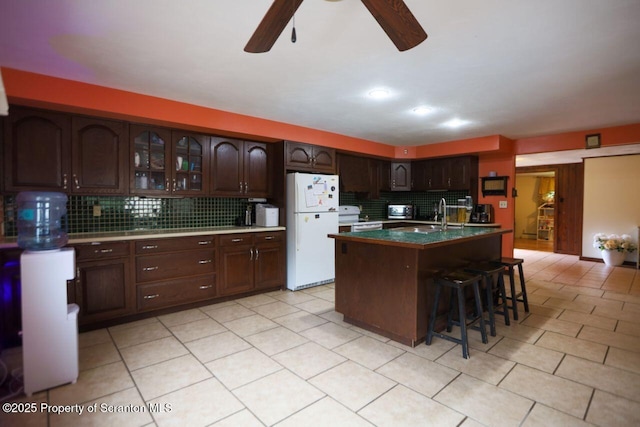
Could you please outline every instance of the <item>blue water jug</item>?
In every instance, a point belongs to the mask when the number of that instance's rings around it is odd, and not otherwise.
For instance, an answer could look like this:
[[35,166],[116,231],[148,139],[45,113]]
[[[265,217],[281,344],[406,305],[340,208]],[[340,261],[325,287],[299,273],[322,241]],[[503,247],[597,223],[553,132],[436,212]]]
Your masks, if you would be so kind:
[[17,242],[19,247],[28,250],[36,251],[57,249],[64,246],[68,240],[67,234],[62,228],[61,219],[66,213],[67,196],[63,193],[49,192],[20,192],[17,197],[18,219],[17,223],[18,237]]

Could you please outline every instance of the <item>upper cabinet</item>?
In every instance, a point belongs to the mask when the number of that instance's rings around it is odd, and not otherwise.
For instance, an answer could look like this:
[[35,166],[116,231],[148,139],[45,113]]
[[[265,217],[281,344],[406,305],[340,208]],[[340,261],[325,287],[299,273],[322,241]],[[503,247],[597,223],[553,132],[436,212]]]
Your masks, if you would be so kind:
[[217,196],[242,197],[266,197],[270,195],[270,179],[268,155],[268,147],[266,143],[215,137],[211,141],[211,167],[210,194]]
[[173,163],[171,184],[173,193],[187,195],[202,196],[208,194],[208,187],[209,165],[208,158],[210,137],[204,135],[174,130],[172,133],[172,154],[171,158]]
[[390,179],[390,191],[408,191],[412,190],[411,167],[411,163],[407,162],[391,162]]
[[478,175],[478,158],[474,156],[462,156],[456,157],[418,161],[413,163],[414,179],[414,189],[418,191],[468,190],[473,195],[477,195]]
[[19,107],[12,107],[10,116],[5,121],[5,190],[10,191],[41,190],[46,191],[55,191],[78,194],[111,194],[118,195],[126,193],[127,145],[126,141],[127,125],[123,122],[90,117],[73,116],[65,114]]
[[337,155],[338,165],[338,173],[340,177],[340,190],[346,192],[355,192],[370,193],[375,184],[377,186],[377,180],[373,181],[372,176],[373,169],[372,165],[373,159],[360,156],[356,156],[340,153]]
[[285,146],[285,168],[288,170],[324,173],[332,174],[336,174],[336,154],[335,149],[318,146],[309,144],[286,141]]

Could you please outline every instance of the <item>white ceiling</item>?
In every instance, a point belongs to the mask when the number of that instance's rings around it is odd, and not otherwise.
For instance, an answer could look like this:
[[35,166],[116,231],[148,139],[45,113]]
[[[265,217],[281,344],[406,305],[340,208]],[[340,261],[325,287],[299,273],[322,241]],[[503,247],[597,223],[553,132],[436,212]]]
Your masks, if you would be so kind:
[[[410,51],[399,52],[360,1],[305,0],[296,14],[297,44],[290,43],[290,25],[269,53],[249,54],[242,50],[271,4],[271,0],[55,0],[0,0],[0,66],[50,75],[333,132],[398,146],[412,146],[496,134],[518,138],[636,123],[640,121],[640,0],[547,0],[525,1],[501,0],[404,0],[430,37]],[[374,87],[387,87],[392,96],[384,101],[369,100],[366,95]],[[470,121],[467,126],[453,130],[441,125],[452,118]],[[428,116],[416,116],[411,110],[422,104],[434,108]]]

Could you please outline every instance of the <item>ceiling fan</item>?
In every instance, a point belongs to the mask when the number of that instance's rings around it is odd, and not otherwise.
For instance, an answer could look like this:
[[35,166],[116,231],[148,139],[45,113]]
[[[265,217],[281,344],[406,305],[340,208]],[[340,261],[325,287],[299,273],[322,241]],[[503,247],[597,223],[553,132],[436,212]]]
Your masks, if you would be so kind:
[[[403,0],[361,0],[391,40],[401,52],[415,47],[427,38],[426,33],[406,5]],[[261,53],[269,51],[295,13],[303,0],[275,0],[267,12],[244,49],[247,53]]]

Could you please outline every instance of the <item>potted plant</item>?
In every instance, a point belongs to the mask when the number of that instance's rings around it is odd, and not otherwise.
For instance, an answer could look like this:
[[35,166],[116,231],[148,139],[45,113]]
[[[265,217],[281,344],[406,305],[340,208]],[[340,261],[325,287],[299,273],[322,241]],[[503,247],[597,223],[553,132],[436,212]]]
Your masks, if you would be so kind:
[[593,247],[600,249],[602,254],[602,257],[606,265],[611,266],[618,266],[623,264],[626,254],[627,253],[632,253],[638,248],[631,240],[631,236],[624,234],[621,236],[613,234],[607,235],[603,233],[596,233],[594,237]]

